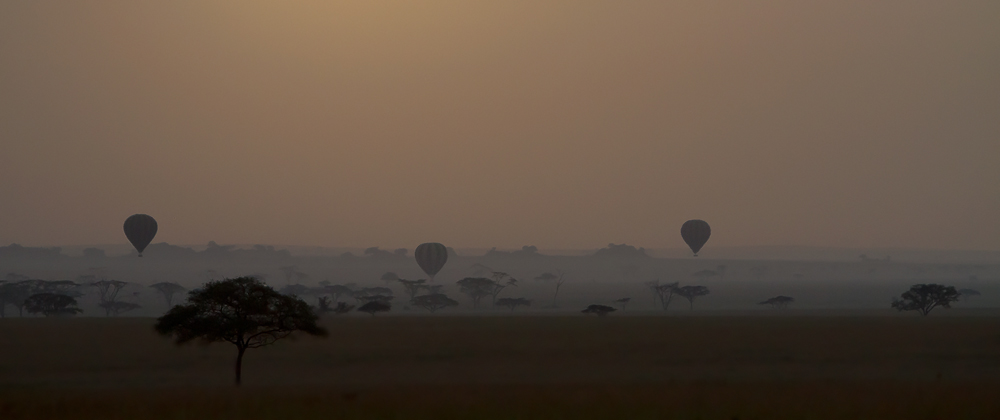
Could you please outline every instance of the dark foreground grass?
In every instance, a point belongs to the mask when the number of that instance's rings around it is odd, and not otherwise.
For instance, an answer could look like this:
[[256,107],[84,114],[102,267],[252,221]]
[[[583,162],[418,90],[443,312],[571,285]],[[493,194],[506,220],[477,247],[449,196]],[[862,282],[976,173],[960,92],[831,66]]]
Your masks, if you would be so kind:
[[999,388],[994,384],[922,384],[883,382],[863,383],[717,384],[584,386],[574,385],[538,385],[438,386],[336,388],[329,387],[178,390],[174,389],[60,390],[6,390],[0,398],[0,418],[9,419],[414,419],[885,419],[1000,419]]
[[198,419],[373,418],[396,419],[621,419],[999,419],[1000,410],[1000,317],[959,317],[640,317],[590,318],[582,317],[414,317],[338,318],[325,321],[332,336],[324,340],[305,338],[247,352],[242,390],[230,386],[235,350],[226,344],[178,347],[151,332],[152,319],[0,319],[0,419]]

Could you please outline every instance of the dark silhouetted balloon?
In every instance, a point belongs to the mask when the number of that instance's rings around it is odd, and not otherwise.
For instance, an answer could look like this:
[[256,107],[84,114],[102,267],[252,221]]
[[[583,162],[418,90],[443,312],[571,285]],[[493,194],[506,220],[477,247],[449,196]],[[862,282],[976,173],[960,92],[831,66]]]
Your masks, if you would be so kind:
[[447,261],[448,255],[447,249],[443,244],[437,243],[423,243],[416,248],[414,252],[416,261],[422,270],[429,276],[431,281],[433,281],[434,276],[441,270]]
[[709,224],[702,220],[689,220],[682,225],[681,230],[681,235],[683,239],[693,252],[695,257],[697,254],[705,244],[711,235],[711,230]]
[[148,246],[155,236],[158,228],[157,223],[152,217],[144,214],[136,214],[127,218],[124,224],[124,232],[127,238],[139,253],[139,257],[142,257],[143,250]]

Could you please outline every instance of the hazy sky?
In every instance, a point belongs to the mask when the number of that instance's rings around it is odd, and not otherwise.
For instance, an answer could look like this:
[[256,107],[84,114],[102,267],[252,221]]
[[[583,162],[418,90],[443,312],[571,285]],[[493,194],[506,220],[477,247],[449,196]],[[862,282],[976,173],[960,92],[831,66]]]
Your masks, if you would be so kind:
[[6,1],[0,2],[0,244],[59,245],[125,242],[121,223],[132,213],[149,213],[160,222],[158,241],[404,247],[435,240],[454,246],[597,248],[611,242],[650,247],[680,247],[679,225],[691,217],[707,220],[714,229],[708,246],[763,245],[960,248],[1000,250],[1000,1],[580,1],[410,2],[364,1]]

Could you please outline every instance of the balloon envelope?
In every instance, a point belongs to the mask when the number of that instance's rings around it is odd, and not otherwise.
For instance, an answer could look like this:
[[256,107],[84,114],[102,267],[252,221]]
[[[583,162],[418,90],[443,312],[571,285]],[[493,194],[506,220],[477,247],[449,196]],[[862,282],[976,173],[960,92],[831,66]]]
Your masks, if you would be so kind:
[[418,246],[414,252],[416,261],[422,270],[432,279],[443,267],[447,261],[448,255],[447,249],[443,244],[437,243],[425,243]]
[[700,220],[689,220],[682,225],[681,230],[681,235],[683,239],[693,252],[695,256],[705,244],[711,235],[711,229],[707,222]]
[[127,218],[124,224],[124,232],[127,238],[138,252],[141,258],[143,251],[151,242],[157,232],[157,222],[150,216],[143,214],[136,214]]

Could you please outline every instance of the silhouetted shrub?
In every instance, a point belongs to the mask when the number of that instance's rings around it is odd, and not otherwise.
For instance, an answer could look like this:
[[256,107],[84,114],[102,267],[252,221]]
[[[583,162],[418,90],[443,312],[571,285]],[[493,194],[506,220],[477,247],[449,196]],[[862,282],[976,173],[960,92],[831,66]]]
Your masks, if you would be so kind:
[[374,300],[364,304],[358,308],[358,311],[364,312],[368,313],[373,316],[378,312],[387,312],[391,310],[391,306],[388,302],[382,301]]
[[593,304],[580,312],[587,314],[595,314],[599,316],[605,316],[610,313],[615,311],[616,309],[612,307],[603,305]]

